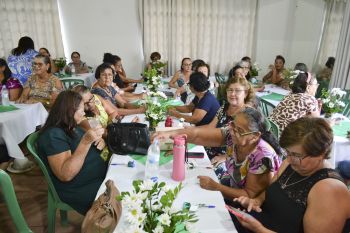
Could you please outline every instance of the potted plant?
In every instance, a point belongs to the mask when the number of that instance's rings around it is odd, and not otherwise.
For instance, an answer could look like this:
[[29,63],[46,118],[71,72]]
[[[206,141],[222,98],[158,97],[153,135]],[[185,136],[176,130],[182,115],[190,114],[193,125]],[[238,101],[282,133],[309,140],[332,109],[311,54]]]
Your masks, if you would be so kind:
[[342,100],[342,99],[346,94],[347,93],[339,88],[334,88],[330,91],[329,91],[323,88],[321,97],[322,101],[322,108],[325,113],[325,117],[327,118],[331,118],[332,114],[341,112],[345,106],[345,104]]
[[55,65],[59,70],[60,74],[64,74],[64,68],[66,65],[66,58],[62,57],[55,59],[54,60]]

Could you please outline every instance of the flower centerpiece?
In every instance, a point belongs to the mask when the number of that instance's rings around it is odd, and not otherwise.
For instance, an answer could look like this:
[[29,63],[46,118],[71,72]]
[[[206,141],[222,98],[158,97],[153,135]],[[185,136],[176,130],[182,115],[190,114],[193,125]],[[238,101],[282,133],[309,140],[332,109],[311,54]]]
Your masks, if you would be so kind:
[[153,92],[157,92],[157,90],[160,86],[161,88],[161,76],[160,76],[155,68],[150,69],[152,70],[146,71],[145,70],[144,74],[146,85],[149,91]]
[[253,77],[255,77],[259,75],[259,72],[261,69],[258,64],[258,63],[255,62],[252,66],[250,71],[250,75]]
[[54,58],[54,63],[57,68],[58,68],[60,72],[63,72],[63,70],[66,65],[66,58],[62,57],[59,58],[55,59]]
[[149,126],[150,130],[155,130],[159,122],[165,120],[167,111],[167,105],[163,104],[162,104],[167,98],[167,97],[164,93],[160,91],[155,92],[149,91],[151,92],[147,92],[147,96],[145,100],[145,103],[147,107],[145,114],[146,117],[149,122]]
[[126,219],[130,227],[122,232],[131,232],[168,233],[188,231],[189,232],[195,232],[194,224],[198,219],[194,213],[186,209],[177,209],[172,205],[175,199],[182,188],[182,183],[181,183],[173,189],[166,185],[165,182],[155,183],[150,180],[135,180],[133,183],[133,191],[129,192],[123,192],[116,198],[122,202],[123,208],[127,210]]
[[347,93],[339,88],[334,88],[330,91],[324,89],[323,88],[321,97],[322,101],[322,108],[325,113],[325,117],[327,118],[331,117],[333,113],[340,113],[345,106],[345,104],[342,100],[342,99],[346,94]]
[[154,69],[156,70],[158,75],[163,76],[164,72],[164,69],[166,65],[167,64],[160,61],[153,61],[155,62],[151,62],[151,66],[153,70]]

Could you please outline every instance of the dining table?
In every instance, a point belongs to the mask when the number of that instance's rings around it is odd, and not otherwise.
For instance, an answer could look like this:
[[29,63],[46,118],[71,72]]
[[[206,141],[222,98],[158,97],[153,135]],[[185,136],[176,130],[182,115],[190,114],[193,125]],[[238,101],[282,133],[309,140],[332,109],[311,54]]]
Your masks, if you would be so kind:
[[18,144],[20,144],[27,136],[35,131],[36,127],[44,124],[48,115],[48,113],[44,107],[41,103],[29,104],[16,104],[12,103],[10,106],[6,106],[0,105],[0,144],[5,144],[7,148],[10,157],[21,159],[23,159],[24,155]]

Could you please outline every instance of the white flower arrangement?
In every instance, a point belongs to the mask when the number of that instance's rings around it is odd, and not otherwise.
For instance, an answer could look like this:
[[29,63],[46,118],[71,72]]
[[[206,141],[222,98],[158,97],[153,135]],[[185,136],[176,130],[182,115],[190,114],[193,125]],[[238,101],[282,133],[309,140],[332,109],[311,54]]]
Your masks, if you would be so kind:
[[346,94],[347,93],[339,88],[334,88],[330,91],[329,91],[325,89],[322,90],[322,95],[321,95],[323,106],[322,104],[323,111],[327,114],[337,113],[343,111],[341,110],[345,107],[345,103],[342,100],[342,99]]
[[167,186],[165,182],[155,183],[150,180],[135,180],[133,183],[134,190],[131,192],[123,192],[116,198],[122,201],[123,208],[127,209],[126,220],[130,226],[122,232],[143,233],[168,233],[179,232],[182,230],[189,232],[197,232],[194,223],[198,221],[197,216],[192,212],[186,209],[180,210],[173,207],[173,202],[182,188],[182,183],[173,189]]
[[145,112],[146,117],[149,122],[150,128],[155,128],[159,122],[165,120],[167,111],[167,105],[161,103],[165,101],[166,101],[167,97],[166,96],[163,92],[159,91],[154,92],[150,91],[147,96],[145,101],[147,108]]
[[157,92],[157,90],[161,85],[161,77],[156,69],[152,68],[151,70],[147,71],[144,72],[145,79],[146,85],[149,91],[156,92]]
[[306,73],[303,71],[298,70],[294,70],[291,68],[286,68],[283,72],[282,74],[284,78],[284,80],[287,80],[290,86],[293,85],[294,81],[299,74],[302,73]]
[[254,77],[258,76],[259,72],[261,69],[259,66],[259,65],[256,61],[252,66],[250,73],[252,77]]

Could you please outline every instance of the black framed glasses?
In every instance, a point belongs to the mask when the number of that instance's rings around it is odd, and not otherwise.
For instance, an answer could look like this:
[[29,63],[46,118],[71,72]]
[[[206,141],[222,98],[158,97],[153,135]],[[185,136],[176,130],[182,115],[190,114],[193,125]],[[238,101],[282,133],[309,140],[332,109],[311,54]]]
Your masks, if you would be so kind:
[[226,92],[230,94],[232,93],[239,94],[246,91],[247,90],[235,89],[227,89]]
[[42,68],[40,67],[44,66],[44,63],[39,63],[33,62],[32,65],[32,67],[37,67]]
[[93,94],[92,97],[87,101],[89,102],[85,102],[84,105],[86,105],[91,104],[94,100],[95,99]]

